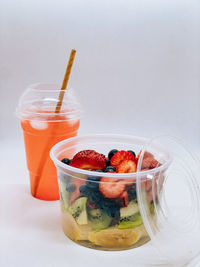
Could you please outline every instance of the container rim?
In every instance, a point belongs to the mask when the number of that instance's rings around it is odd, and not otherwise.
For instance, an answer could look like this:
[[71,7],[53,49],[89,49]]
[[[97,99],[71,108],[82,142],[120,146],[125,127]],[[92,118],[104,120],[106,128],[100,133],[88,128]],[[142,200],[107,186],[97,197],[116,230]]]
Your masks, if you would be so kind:
[[[81,104],[77,101],[78,102],[73,102],[74,107],[70,110],[62,109],[59,113],[51,112],[39,112],[32,109],[22,108],[22,104],[24,96],[29,92],[32,91],[38,92],[53,93],[59,94],[61,90],[60,89],[58,84],[54,83],[38,83],[40,82],[29,85],[20,97],[18,105],[15,111],[15,116],[20,119],[25,120],[31,120],[44,121],[44,119],[48,117],[50,119],[46,119],[50,122],[53,121],[66,121],[75,119],[79,119],[83,113],[83,110]],[[26,100],[23,104],[24,105],[25,103],[27,107],[29,107],[35,102],[32,100]],[[60,116],[69,116],[72,118],[64,118],[60,120],[54,119],[52,118],[56,118]],[[48,109],[54,111],[54,109],[51,105]],[[69,91],[74,90],[71,88],[66,89]],[[46,89],[48,88],[59,88],[57,89]],[[55,108],[56,106],[57,100],[55,100]],[[45,88],[39,88],[43,86]],[[72,103],[71,101],[68,103]],[[33,118],[29,117],[33,116]],[[44,118],[42,119],[40,120],[40,118]],[[65,103],[65,101],[62,102]]]
[[[42,82],[39,82],[31,84],[25,89],[30,90],[30,89],[33,90],[43,92],[60,92],[61,89],[60,88],[58,84],[56,83],[48,83],[50,82],[46,83],[44,82],[40,83]],[[45,89],[38,88],[36,88],[40,86],[52,87],[59,88],[57,89],[47,89],[43,88]],[[65,90],[72,90],[72,88],[68,88]]]
[[[75,172],[82,175],[93,176],[102,177],[102,172],[98,172],[85,170],[73,167],[65,164],[59,160],[57,158],[55,155],[55,151],[64,145],[77,140],[81,138],[107,137],[124,138],[134,139],[135,138],[146,141],[149,139],[130,135],[110,134],[89,134],[87,135],[83,135],[66,139],[54,145],[50,151],[50,156],[56,166],[66,170]],[[170,164],[172,160],[172,158],[168,151],[164,149],[160,146],[163,151],[167,154],[168,158],[168,159],[165,163],[160,166],[150,170],[144,171],[138,171],[138,170],[134,173],[105,173],[106,178],[107,177],[114,178],[126,179],[128,178],[133,179],[133,178],[137,179],[138,175],[140,177],[148,174],[148,175],[159,172],[167,168]],[[145,142],[141,148],[142,151],[144,148]],[[81,179],[83,178],[78,178]]]

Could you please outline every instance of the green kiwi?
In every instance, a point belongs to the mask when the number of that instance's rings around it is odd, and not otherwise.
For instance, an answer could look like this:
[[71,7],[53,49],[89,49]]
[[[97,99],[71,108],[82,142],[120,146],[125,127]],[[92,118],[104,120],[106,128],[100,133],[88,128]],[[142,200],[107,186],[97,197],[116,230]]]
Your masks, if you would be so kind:
[[79,225],[84,225],[88,223],[87,217],[87,213],[86,208],[87,198],[85,197],[80,197],[82,198],[78,198],[68,209],[69,213],[73,216]]
[[138,214],[134,214],[134,215],[121,218],[118,226],[119,229],[127,229],[134,228],[141,225],[143,223],[140,213],[136,213]]
[[106,213],[99,209],[92,209],[88,211],[89,215],[89,219],[91,223],[92,229],[95,230],[99,230],[106,229],[110,224],[112,220],[113,219],[106,214]]
[[143,222],[140,214],[138,205],[136,201],[134,200],[132,201],[130,201],[129,205],[120,209],[120,220],[118,226],[119,229],[125,229],[134,228],[142,224]]
[[130,201],[127,207],[124,207],[120,209],[120,218],[131,216],[139,212],[139,207],[136,201],[135,200],[131,200],[133,201]]
[[58,178],[58,182],[60,194],[61,208],[64,213],[65,209],[66,211],[69,205],[69,194],[66,190],[66,183],[59,179]]

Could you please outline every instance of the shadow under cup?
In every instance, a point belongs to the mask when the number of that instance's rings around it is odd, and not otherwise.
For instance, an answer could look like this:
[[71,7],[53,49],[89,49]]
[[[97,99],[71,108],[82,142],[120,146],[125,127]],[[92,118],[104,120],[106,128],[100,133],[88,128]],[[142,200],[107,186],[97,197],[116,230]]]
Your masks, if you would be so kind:
[[27,166],[29,171],[31,192],[32,196],[44,200],[59,200],[59,194],[56,169],[49,155],[51,148],[57,143],[63,140],[76,136],[80,125],[80,106],[71,92],[71,90],[67,90],[65,94],[61,109],[59,113],[55,113],[55,111],[60,91],[59,86],[52,84],[37,84],[29,87],[20,98],[19,104],[17,110],[17,114],[20,118],[23,131],[26,154]]
[[[159,163],[154,169],[142,171],[137,171],[137,173],[107,173],[90,171],[74,168],[61,162],[62,158],[66,157],[70,159],[78,152],[82,150],[91,149],[108,156],[108,152],[113,149],[124,150],[133,150],[138,155],[147,140],[145,139],[136,137],[115,135],[91,135],[89,136],[77,137],[62,141],[54,146],[50,153],[51,157],[57,168],[62,218],[63,231],[70,239],[79,244],[87,247],[102,250],[120,250],[139,247],[150,240],[149,236],[144,225],[138,201],[138,190],[136,181],[138,176],[141,182],[142,192],[145,196],[148,212],[152,218],[156,220],[154,203],[156,202],[157,194],[162,194],[162,186],[164,182],[165,175],[165,171],[170,161],[169,153],[155,146],[153,153],[154,157]],[[102,176],[108,178],[106,184],[110,184],[114,188],[116,184],[123,187],[125,193],[115,199],[106,198],[100,193],[99,188],[106,183],[101,181]],[[155,189],[155,184],[158,185]]]

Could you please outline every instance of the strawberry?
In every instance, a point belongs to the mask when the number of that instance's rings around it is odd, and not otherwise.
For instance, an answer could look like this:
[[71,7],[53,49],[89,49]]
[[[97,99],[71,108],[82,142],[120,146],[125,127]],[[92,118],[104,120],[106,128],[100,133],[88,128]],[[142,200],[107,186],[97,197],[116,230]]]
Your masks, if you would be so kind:
[[149,157],[147,158],[143,158],[141,169],[144,170],[149,170],[151,165],[151,163],[153,159],[154,158]]
[[127,207],[129,202],[128,199],[128,195],[127,191],[125,191],[120,195],[120,199],[121,198],[123,202],[123,206],[126,207]]
[[102,169],[106,168],[106,159],[104,155],[96,152],[97,151],[91,150],[84,150],[79,152],[78,152],[71,161],[69,165],[73,167],[74,167],[87,170],[94,170],[98,169],[102,170]]
[[161,166],[161,165],[157,160],[153,159],[150,165],[150,169],[151,169]]
[[117,172],[120,173],[131,173],[136,172],[137,168],[136,162],[131,160],[123,160],[117,167]]
[[[150,158],[148,157],[152,158],[153,156],[151,153],[146,151],[145,153],[144,151],[143,159]],[[141,149],[136,158],[137,163],[138,161],[140,156],[142,152],[142,151]]]
[[127,187],[132,186],[132,184],[136,182],[136,178],[130,178],[132,179],[129,178],[127,179],[123,179],[123,181],[126,185]]
[[110,164],[115,167],[116,167],[124,160],[132,160],[134,163],[136,160],[133,154],[129,152],[122,150],[117,152],[116,152],[112,158],[111,159]]
[[[154,158],[153,154],[150,154],[152,153],[145,151],[147,152],[144,152],[143,158],[142,165],[141,169],[143,170],[147,170],[155,168],[160,166],[161,164],[156,160]],[[138,162],[140,156],[142,151],[140,151],[136,158],[137,162]]]
[[160,163],[156,160],[155,160],[153,156],[152,157],[148,157],[143,159],[142,164],[142,165],[141,169],[143,170],[147,170],[155,168],[160,166]]
[[154,157],[153,154],[149,153],[151,152],[145,151],[144,154],[143,158],[153,158]]
[[106,177],[102,177],[100,182],[99,185],[99,189],[103,196],[109,198],[117,198],[122,194],[125,189],[125,185],[124,183],[120,183],[119,179]]

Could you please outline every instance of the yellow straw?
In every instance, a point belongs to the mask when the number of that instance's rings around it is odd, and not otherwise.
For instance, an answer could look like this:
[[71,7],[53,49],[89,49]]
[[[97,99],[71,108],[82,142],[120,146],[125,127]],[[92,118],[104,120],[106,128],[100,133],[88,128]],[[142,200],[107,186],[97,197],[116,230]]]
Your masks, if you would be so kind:
[[57,104],[55,111],[55,113],[59,113],[61,108],[65,92],[65,91],[67,87],[68,82],[70,75],[72,67],[76,52],[76,50],[72,49],[71,52],[70,56],[66,70],[64,78],[60,92]]

